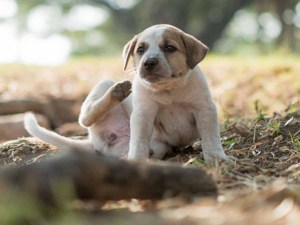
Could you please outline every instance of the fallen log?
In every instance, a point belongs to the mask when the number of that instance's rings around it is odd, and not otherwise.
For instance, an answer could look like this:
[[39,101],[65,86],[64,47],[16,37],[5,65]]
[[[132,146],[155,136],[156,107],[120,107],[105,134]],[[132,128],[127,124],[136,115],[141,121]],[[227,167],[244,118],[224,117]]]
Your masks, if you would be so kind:
[[215,182],[204,170],[197,168],[183,168],[180,166],[167,163],[151,163],[127,161],[78,150],[74,150],[51,159],[19,168],[8,168],[0,170],[0,196],[6,196],[6,191],[17,190],[22,193],[25,193],[38,200],[51,205],[56,203],[57,191],[62,191],[61,184],[68,184],[74,191],[72,198],[78,198],[84,200],[116,200],[136,198],[137,199],[159,199],[178,195],[189,196],[217,196],[217,190]]
[[80,110],[82,100],[72,99],[64,99],[60,98],[48,97],[48,99],[43,101],[29,99],[7,100],[0,100],[0,115],[7,115],[23,113],[29,111],[44,115],[48,118],[50,122],[54,127],[58,127],[67,122],[73,122],[77,121]]
[[7,115],[12,114],[23,113],[29,111],[33,111],[38,113],[42,113],[44,108],[44,104],[40,102],[32,100],[26,99],[22,99],[18,100],[7,100],[9,101],[4,100],[0,101],[0,115]]
[[[17,113],[19,114],[4,115],[0,115],[0,141],[14,140],[15,139],[21,137],[28,136],[28,132],[25,130],[24,125],[24,114],[22,113]],[[50,124],[48,120],[44,115],[40,114],[36,114],[36,117],[39,123],[40,124],[44,127],[48,129],[50,129]]]

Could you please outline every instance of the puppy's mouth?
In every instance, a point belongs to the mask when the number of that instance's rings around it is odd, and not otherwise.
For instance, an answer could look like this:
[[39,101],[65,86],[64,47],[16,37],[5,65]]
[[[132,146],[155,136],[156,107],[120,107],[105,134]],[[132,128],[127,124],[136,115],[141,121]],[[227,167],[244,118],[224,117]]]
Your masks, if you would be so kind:
[[174,73],[169,74],[167,73],[159,74],[161,73],[141,73],[141,78],[146,81],[150,83],[155,83],[164,82],[168,80],[178,78],[178,77],[179,76]]
[[142,75],[141,78],[146,81],[150,83],[157,83],[161,81],[162,80],[163,80],[165,79],[161,77],[156,75]]

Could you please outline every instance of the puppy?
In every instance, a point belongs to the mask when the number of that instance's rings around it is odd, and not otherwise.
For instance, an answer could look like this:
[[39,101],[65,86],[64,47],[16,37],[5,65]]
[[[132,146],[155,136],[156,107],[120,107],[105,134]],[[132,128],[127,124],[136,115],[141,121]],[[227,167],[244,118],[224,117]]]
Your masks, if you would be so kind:
[[141,33],[135,36],[125,47],[123,54],[125,61],[125,70],[130,57],[132,56],[135,70],[135,75],[132,88],[132,103],[133,109],[130,121],[131,133],[128,159],[144,159],[149,157],[150,152],[154,152],[157,158],[163,157],[173,146],[182,147],[191,143],[201,136],[203,153],[206,162],[212,163],[216,160],[221,159],[226,160],[227,158],[221,145],[216,108],[212,100],[206,79],[197,64],[202,61],[209,49],[203,43],[175,27],[168,25],[157,25],[148,28]]
[[126,44],[123,50],[124,70],[127,66],[130,58],[132,56],[135,74],[132,86],[132,93],[131,95],[131,83],[127,81],[116,83],[112,81],[105,81],[98,84],[90,93],[82,106],[79,121],[81,125],[88,128],[89,134],[89,139],[85,141],[77,141],[66,138],[40,127],[30,113],[25,118],[25,126],[29,133],[51,144],[61,147],[80,147],[86,149],[93,149],[102,153],[132,159],[146,159],[150,157],[160,159],[175,146],[182,147],[190,144],[198,138],[202,138],[203,153],[205,161],[211,164],[216,160],[227,160],[226,156],[221,145],[216,108],[212,100],[205,77],[198,66],[199,62],[203,60],[208,50],[204,44],[193,37],[170,25],[155,25],[143,31]]

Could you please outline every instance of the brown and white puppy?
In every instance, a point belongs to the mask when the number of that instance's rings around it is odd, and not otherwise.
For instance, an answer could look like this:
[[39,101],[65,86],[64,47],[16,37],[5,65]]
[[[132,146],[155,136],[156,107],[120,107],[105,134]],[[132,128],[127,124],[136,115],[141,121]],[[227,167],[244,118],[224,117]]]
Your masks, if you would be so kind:
[[125,46],[123,54],[126,68],[130,56],[133,57],[134,66],[136,74],[133,81],[132,94],[132,103],[133,109],[130,120],[131,133],[130,138],[129,159],[144,159],[149,157],[151,151],[159,158],[164,156],[165,153],[170,150],[172,146],[185,146],[192,143],[201,135],[204,160],[210,163],[218,159],[226,160],[227,158],[221,145],[216,108],[212,100],[206,79],[197,64],[204,59],[208,49],[204,44],[193,37],[174,27],[169,25],[157,25],[148,28],[141,33],[137,35]]
[[160,159],[175,146],[180,147],[190,144],[201,136],[204,157],[208,164],[220,159],[227,160],[226,156],[221,145],[216,108],[211,98],[206,79],[197,65],[205,56],[208,50],[205,45],[193,37],[170,25],[155,25],[134,36],[132,40],[125,45],[123,52],[125,62],[124,70],[126,68],[130,57],[133,57],[135,75],[133,82],[131,95],[131,83],[127,81],[116,83],[112,81],[104,81],[96,85],[82,105],[79,121],[81,125],[88,128],[89,134],[89,139],[85,141],[77,141],[66,138],[40,127],[30,113],[25,118],[25,126],[29,133],[47,142],[60,147],[79,147],[87,149],[93,149],[102,153],[132,159],[145,159],[151,157]]

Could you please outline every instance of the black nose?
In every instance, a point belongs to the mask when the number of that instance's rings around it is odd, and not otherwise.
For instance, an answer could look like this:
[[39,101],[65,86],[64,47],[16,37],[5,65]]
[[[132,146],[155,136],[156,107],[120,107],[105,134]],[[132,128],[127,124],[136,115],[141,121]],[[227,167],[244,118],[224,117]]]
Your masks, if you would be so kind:
[[149,71],[150,71],[158,64],[158,60],[155,58],[151,58],[147,59],[144,63],[144,68]]

